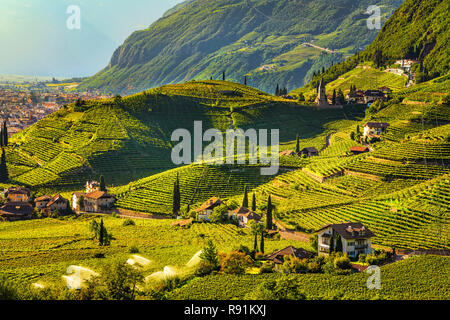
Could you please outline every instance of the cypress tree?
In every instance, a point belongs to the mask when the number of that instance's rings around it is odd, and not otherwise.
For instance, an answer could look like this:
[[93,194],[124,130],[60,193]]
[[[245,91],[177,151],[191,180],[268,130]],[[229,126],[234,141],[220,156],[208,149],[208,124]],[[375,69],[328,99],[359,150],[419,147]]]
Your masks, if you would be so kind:
[[225,71],[224,70],[222,76],[223,74],[223,81],[227,80],[226,79]]
[[338,103],[342,105],[343,104],[345,103],[345,98],[343,93],[341,89],[339,89],[337,95],[337,99]]
[[266,224],[266,228],[267,230],[271,230],[272,228],[272,209],[271,196],[269,195],[267,207]]
[[6,161],[6,157],[4,149],[2,147],[2,151],[0,163],[0,182],[7,182],[9,179],[7,167]]
[[6,121],[4,121],[3,126],[3,146],[8,146],[8,134],[7,125]]
[[3,128],[0,128],[0,147],[1,147],[5,146],[3,144]]
[[261,235],[260,248],[260,252],[264,253],[265,252],[264,245],[264,235],[265,231],[263,230],[262,229]]
[[334,88],[332,98],[332,105],[336,105],[336,91]]
[[335,251],[338,252],[342,252],[343,248],[342,240],[340,235],[338,234],[336,238],[336,247]]
[[174,184],[173,195],[173,214],[175,215],[179,213],[181,204],[180,195],[179,182],[179,178],[177,174],[177,178]]
[[104,226],[103,219],[101,219],[101,223],[100,223],[98,239],[99,240],[99,244],[102,246],[104,242]]
[[246,87],[247,83],[247,76],[245,76],[244,79],[244,84]]
[[277,96],[279,96],[280,92],[279,86],[277,83],[275,94]]
[[247,186],[245,186],[244,189],[244,196],[242,204],[242,207],[248,208],[248,201]]
[[256,209],[256,198],[255,193],[253,193],[252,200],[252,211],[255,211]]
[[257,237],[257,233],[255,233],[254,244],[254,251],[257,252],[258,250]]
[[331,236],[330,238],[329,251],[330,255],[333,251],[334,253],[334,236]]
[[296,144],[296,151],[295,151],[298,155],[300,152],[300,145],[299,136],[297,133]]
[[103,175],[101,175],[100,178],[100,191],[106,191],[106,189],[105,180]]

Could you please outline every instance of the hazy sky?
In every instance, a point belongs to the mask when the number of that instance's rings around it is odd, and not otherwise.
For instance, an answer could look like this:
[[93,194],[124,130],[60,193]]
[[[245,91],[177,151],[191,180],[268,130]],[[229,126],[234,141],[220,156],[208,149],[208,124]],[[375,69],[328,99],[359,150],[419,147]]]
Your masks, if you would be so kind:
[[[0,74],[19,74],[37,76],[56,76],[67,77],[92,75],[107,65],[114,50],[134,31],[147,28],[150,24],[162,16],[164,12],[183,0],[0,0]],[[70,30],[67,26],[67,20],[72,16],[66,12],[70,5],[78,6],[80,10],[80,29],[74,29]]]

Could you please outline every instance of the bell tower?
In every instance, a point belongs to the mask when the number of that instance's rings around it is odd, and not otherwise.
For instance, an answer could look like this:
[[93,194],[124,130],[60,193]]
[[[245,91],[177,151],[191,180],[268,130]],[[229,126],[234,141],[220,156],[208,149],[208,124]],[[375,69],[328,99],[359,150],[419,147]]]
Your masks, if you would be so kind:
[[323,79],[322,77],[318,88],[318,93],[317,97],[315,101],[317,106],[321,107],[322,106],[329,106],[329,105],[326,94],[325,85]]

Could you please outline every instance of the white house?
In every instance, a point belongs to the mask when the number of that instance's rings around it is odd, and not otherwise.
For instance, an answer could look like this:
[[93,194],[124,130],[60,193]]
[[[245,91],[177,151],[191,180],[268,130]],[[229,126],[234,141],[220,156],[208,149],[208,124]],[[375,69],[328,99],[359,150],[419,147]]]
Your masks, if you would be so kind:
[[197,218],[209,221],[209,215],[213,212],[214,208],[220,205],[224,204],[225,203],[221,201],[219,197],[212,197],[204,203],[198,208],[194,211],[197,213]]
[[229,216],[235,217],[238,221],[240,227],[244,227],[247,226],[250,221],[254,221],[259,222],[262,218],[257,214],[249,209],[245,207],[241,207],[229,212]]
[[369,136],[378,136],[382,134],[390,125],[391,124],[379,122],[368,122],[364,124],[364,137]]
[[323,227],[317,231],[318,235],[318,255],[328,255],[330,252],[330,245],[333,241],[334,247],[336,249],[336,239],[340,236],[342,243],[342,252],[346,253],[350,257],[356,257],[360,254],[368,254],[373,252],[371,245],[371,238],[376,235],[360,222],[353,223],[347,222],[348,223],[336,224],[330,224]]

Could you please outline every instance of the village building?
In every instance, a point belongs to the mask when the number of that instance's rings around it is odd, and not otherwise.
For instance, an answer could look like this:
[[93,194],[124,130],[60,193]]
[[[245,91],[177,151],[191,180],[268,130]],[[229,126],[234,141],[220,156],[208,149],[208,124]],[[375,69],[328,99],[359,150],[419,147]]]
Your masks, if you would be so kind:
[[5,221],[10,221],[27,220],[32,218],[33,208],[31,204],[26,202],[8,202],[0,208],[0,220]]
[[369,151],[368,147],[364,146],[355,146],[350,148],[350,152],[356,155],[356,154],[360,154],[364,153],[369,152]]
[[364,124],[364,137],[369,136],[379,137],[390,125],[391,124],[379,122],[368,122]]
[[319,151],[314,147],[309,147],[302,149],[300,152],[301,155],[306,155],[308,157],[317,156],[319,155]]
[[36,208],[40,210],[45,208],[52,198],[52,197],[48,195],[44,195],[44,196],[39,197],[35,199],[34,200]]
[[371,103],[378,100],[382,101],[386,101],[387,100],[385,95],[382,91],[376,90],[366,90],[364,93],[364,104]]
[[296,248],[292,246],[290,246],[280,250],[276,251],[266,257],[267,261],[272,261],[275,265],[277,267],[281,266],[284,262],[286,256],[295,257],[301,259],[306,259],[311,258],[314,254],[302,248]]
[[297,153],[291,150],[285,150],[281,152],[278,154],[281,156],[297,156]]
[[223,204],[225,203],[221,201],[219,197],[212,197],[204,203],[198,208],[194,210],[197,214],[197,219],[202,219],[206,221],[209,221],[209,215],[213,212],[214,208]]
[[[99,213],[107,211],[111,209],[116,201],[116,197],[106,191],[100,191],[100,184],[95,181],[88,181],[86,184],[86,192],[76,192],[72,194],[72,209],[76,211],[82,211],[95,213]],[[80,208],[79,200],[82,199],[82,203]]]
[[336,243],[337,235],[340,236],[342,243],[342,252],[346,253],[350,257],[356,257],[360,254],[369,254],[374,252],[371,246],[371,238],[376,235],[360,222],[353,223],[349,222],[348,223],[336,224],[329,224],[316,231],[318,234],[318,254],[326,255],[330,254],[330,245],[333,240],[334,249],[336,249]]
[[86,189],[85,187],[86,193],[94,192],[95,191],[99,191],[100,189],[100,183],[96,181],[87,181],[86,184]]
[[347,103],[352,104],[364,104],[364,91],[360,90],[353,90],[355,91],[351,91],[346,95],[346,99]]
[[[98,213],[103,212],[109,210],[113,207],[116,200],[115,196],[108,193],[104,191],[95,191],[87,193],[82,193],[78,192],[73,194],[72,199],[72,209],[79,211],[81,210],[87,212]],[[81,209],[78,202],[81,197],[83,197],[83,206]]]
[[59,194],[56,194],[55,196],[51,198],[49,202],[47,204],[45,209],[52,212],[57,210],[62,211],[66,211],[69,206],[69,201],[63,197]]
[[252,221],[258,222],[261,220],[261,216],[256,213],[245,207],[241,207],[229,212],[229,216],[231,217],[235,217],[239,223],[240,228],[241,227],[247,227],[251,220]]
[[7,201],[16,202],[28,202],[30,198],[31,194],[31,190],[27,188],[21,187],[11,187],[4,190],[4,196],[9,200]]

